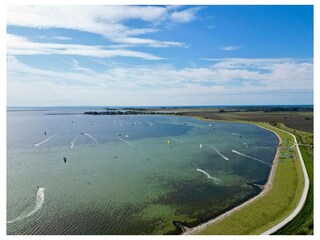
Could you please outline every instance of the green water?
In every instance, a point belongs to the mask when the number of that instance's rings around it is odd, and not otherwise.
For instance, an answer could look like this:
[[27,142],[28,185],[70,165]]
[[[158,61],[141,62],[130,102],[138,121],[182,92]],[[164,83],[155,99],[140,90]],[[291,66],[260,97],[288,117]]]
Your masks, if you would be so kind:
[[[247,183],[264,183],[267,179],[278,141],[274,134],[253,125],[236,123],[206,122],[191,118],[179,118],[168,116],[49,116],[42,113],[8,113],[7,201],[7,234],[104,234],[176,234],[180,231],[173,223],[181,222],[188,226],[194,226],[215,216],[257,194],[259,190],[251,187]],[[263,160],[266,164],[235,154],[232,150]],[[51,134],[55,136],[36,147],[31,146],[48,138]],[[43,196],[39,196],[38,187],[45,188]],[[43,136],[43,128],[49,133]],[[197,169],[207,172],[211,178]],[[67,157],[67,162],[63,163],[63,157]],[[80,132],[89,134],[91,138]],[[30,122],[36,123],[30,127]],[[72,142],[77,137],[72,147]]]

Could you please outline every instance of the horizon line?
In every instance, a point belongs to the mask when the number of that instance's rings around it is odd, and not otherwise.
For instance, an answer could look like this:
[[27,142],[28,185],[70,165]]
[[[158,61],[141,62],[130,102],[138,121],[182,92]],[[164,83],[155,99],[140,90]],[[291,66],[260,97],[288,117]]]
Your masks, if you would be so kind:
[[313,102],[312,104],[308,103],[310,104],[230,104],[210,105],[27,105],[21,106],[23,105],[6,106],[7,108],[14,107],[212,107],[231,106],[237,107],[246,106],[314,106]]

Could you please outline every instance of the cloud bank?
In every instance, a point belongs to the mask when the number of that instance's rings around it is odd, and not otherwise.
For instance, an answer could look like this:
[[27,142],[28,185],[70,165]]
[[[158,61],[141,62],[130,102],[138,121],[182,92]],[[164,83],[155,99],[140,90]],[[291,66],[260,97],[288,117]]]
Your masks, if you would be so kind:
[[65,55],[88,56],[101,58],[124,57],[130,57],[141,58],[147,60],[159,60],[163,58],[147,53],[122,49],[107,49],[102,46],[83,45],[77,44],[68,44],[46,43],[38,43],[30,41],[26,38],[10,34],[7,34],[7,54],[10,55],[59,55]]
[[103,71],[96,71],[84,67],[76,60],[72,61],[70,70],[66,72],[60,72],[38,69],[27,65],[11,55],[8,59],[8,105],[20,105],[27,99],[38,102],[40,97],[38,93],[46,89],[46,93],[42,102],[45,105],[60,104],[56,101],[65,101],[63,105],[75,104],[74,100],[81,101],[82,97],[87,100],[87,104],[102,105],[146,105],[146,101],[151,105],[204,104],[203,98],[207,103],[218,104],[228,104],[231,95],[233,100],[237,99],[243,104],[257,104],[267,102],[271,104],[276,100],[280,100],[287,95],[298,96],[300,100],[313,94],[313,64],[310,60],[292,59],[249,59],[245,58],[237,59],[221,59],[207,67],[182,68],[178,69],[170,65],[148,66],[116,66]]
[[[180,11],[178,7],[152,6],[62,6],[44,6],[38,5],[36,6],[8,6],[7,11],[7,22],[8,26],[17,26],[33,28],[60,28],[81,31],[100,35],[113,42],[117,43],[133,45],[145,45],[151,47],[159,47],[182,46],[185,44],[179,42],[165,41],[158,41],[154,39],[146,38],[137,36],[161,31],[160,26],[169,22],[180,23],[187,23],[196,19],[196,14],[202,8],[196,7],[191,7]],[[139,20],[145,23],[146,27],[137,28],[129,25],[129,20]]]

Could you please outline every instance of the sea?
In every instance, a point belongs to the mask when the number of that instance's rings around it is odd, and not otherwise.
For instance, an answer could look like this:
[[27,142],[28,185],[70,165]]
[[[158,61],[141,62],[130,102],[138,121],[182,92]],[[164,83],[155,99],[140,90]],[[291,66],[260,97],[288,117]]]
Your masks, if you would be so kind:
[[278,144],[278,140],[275,134],[252,124],[242,123],[206,121],[190,117],[170,115],[84,115],[84,111],[103,111],[102,107],[29,107],[19,108],[7,108],[7,235],[157,235],[182,233],[181,226],[192,227],[211,219],[255,196],[262,190],[253,184],[263,185],[267,181]]

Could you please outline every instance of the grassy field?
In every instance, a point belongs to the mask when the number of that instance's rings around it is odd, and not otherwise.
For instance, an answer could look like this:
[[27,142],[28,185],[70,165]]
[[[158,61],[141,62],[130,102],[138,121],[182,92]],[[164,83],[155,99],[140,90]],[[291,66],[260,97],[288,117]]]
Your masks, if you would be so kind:
[[313,132],[313,111],[307,112],[265,112],[261,111],[251,112],[228,112],[220,113],[216,111],[211,111],[208,110],[204,111],[196,111],[182,112],[181,115],[185,115],[217,120],[236,121],[240,120],[242,121],[265,122],[283,122],[286,126],[303,131],[311,133]]
[[[263,197],[260,198],[248,206],[245,207],[217,223],[211,225],[196,234],[228,235],[232,234],[236,235],[241,234],[259,234],[267,230],[281,221],[289,215],[295,208],[300,199],[301,194],[303,190],[304,182],[303,174],[300,162],[297,155],[296,151],[289,152],[287,148],[292,146],[293,140],[292,136],[279,130],[273,130],[280,136],[283,141],[280,152],[281,157],[279,160],[275,175],[273,186],[271,190]],[[263,127],[269,127],[263,123]],[[289,157],[294,155],[294,159]]]
[[[300,150],[303,157],[308,174],[310,181],[310,185],[306,202],[303,208],[299,214],[292,221],[282,228],[275,233],[276,234],[290,235],[305,234],[309,234],[307,235],[313,234],[313,188],[314,190],[313,183],[313,149],[309,146],[300,146]],[[282,124],[277,124],[279,127],[291,132],[296,136],[298,143],[307,144],[313,144],[313,135],[309,133],[303,132],[288,128]]]

